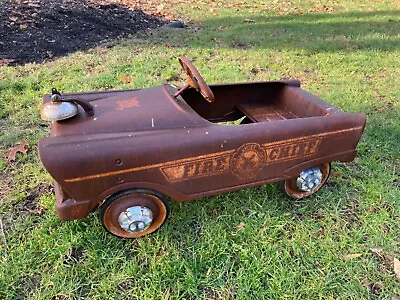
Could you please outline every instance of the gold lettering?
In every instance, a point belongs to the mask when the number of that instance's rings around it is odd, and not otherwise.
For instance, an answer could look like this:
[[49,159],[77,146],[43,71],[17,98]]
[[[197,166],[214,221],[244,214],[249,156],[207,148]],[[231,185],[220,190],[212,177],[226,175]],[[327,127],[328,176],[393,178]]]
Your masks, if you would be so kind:
[[201,162],[195,162],[195,169],[192,175],[195,176],[199,174],[200,173],[199,171],[201,164]]
[[279,152],[280,148],[276,147],[278,148],[274,148],[270,150],[269,156],[269,160],[273,161],[277,159],[280,151]]
[[306,152],[303,154],[308,155],[313,154],[315,153],[317,149],[319,144],[319,140],[312,140],[308,142],[307,149],[303,152]]
[[225,169],[226,167],[227,160],[226,157],[220,157],[222,158],[218,158],[216,159],[217,165],[216,163],[215,171],[221,171]]
[[184,168],[183,177],[188,177],[193,167],[193,164],[187,164],[183,166]]
[[302,145],[303,147],[303,144],[299,144],[297,145],[293,145],[292,150],[290,155],[291,157],[295,157],[299,155],[300,151]]
[[[162,168],[162,171],[169,181],[180,181],[195,178],[220,174],[228,170],[231,166],[232,155],[226,154],[186,162],[178,165],[167,166]],[[266,159],[266,164],[273,164],[282,161],[287,161],[310,156],[317,152],[321,139],[315,137],[315,139],[296,141],[288,143],[282,141],[273,143],[270,145],[264,145],[265,148],[260,151],[265,151]],[[251,169],[259,163],[258,149],[253,145],[248,145],[245,152],[238,156],[240,159],[236,161],[236,165],[245,170]]]
[[289,156],[289,152],[290,146],[287,146],[280,149],[279,158],[278,156],[279,160],[289,157],[287,156]]
[[203,167],[203,169],[201,173],[211,173],[213,170],[213,161],[211,160],[207,161],[205,161]]

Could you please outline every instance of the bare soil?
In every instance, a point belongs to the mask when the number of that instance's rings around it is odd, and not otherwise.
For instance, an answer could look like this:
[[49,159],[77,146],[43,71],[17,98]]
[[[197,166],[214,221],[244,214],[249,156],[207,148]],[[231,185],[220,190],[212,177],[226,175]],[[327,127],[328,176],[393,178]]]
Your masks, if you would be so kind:
[[29,190],[28,190],[25,198],[20,201],[13,202],[13,208],[12,219],[16,219],[23,216],[33,215],[34,216],[41,216],[45,213],[45,209],[39,205],[39,199],[41,195],[48,193],[53,193],[53,186],[48,183],[41,183]]
[[108,1],[58,0],[0,0],[0,58],[0,64],[23,64],[29,62],[35,62],[40,63],[47,60],[66,55],[79,50],[86,50],[105,42],[128,36],[147,29],[154,28],[164,25],[168,21],[161,17],[148,14],[139,9]]

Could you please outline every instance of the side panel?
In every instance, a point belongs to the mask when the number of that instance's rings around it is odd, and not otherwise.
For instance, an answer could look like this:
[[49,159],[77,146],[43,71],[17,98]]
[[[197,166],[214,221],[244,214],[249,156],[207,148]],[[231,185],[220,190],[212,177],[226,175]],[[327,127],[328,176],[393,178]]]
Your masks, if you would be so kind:
[[334,160],[352,160],[355,154],[355,148],[362,134],[365,123],[365,116],[361,114],[352,114],[338,113],[328,117],[317,117],[235,126],[211,125],[207,127],[188,128],[115,134],[92,135],[42,139],[39,145],[41,159],[54,178],[71,197],[77,201],[91,201],[91,209],[107,196],[121,190],[134,187],[148,188],[162,192],[179,201],[183,201],[281,180],[296,176],[300,168],[306,168],[318,163],[328,162]]

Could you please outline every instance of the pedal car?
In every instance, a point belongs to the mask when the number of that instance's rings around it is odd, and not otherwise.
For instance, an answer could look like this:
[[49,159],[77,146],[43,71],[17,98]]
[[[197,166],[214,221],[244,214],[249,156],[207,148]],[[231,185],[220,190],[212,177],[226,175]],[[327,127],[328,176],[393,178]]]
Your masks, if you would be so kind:
[[[124,238],[136,238],[150,234],[162,226],[168,216],[168,206],[165,195],[180,202],[280,181],[283,189],[292,198],[299,199],[317,192],[327,181],[332,161],[352,161],[356,154],[356,147],[363,132],[366,120],[366,115],[345,113],[300,88],[300,81],[288,80],[263,82],[207,85],[192,63],[185,57],[180,56],[179,60],[188,77],[188,84],[181,89],[169,84],[143,89],[66,94],[62,95],[54,88],[51,95],[45,95],[41,112],[43,119],[52,121],[50,137],[41,139],[39,143],[40,159],[55,181],[56,209],[61,220],[83,219],[100,205],[100,218],[106,230],[115,235]],[[230,125],[228,121],[236,121],[237,125]]]

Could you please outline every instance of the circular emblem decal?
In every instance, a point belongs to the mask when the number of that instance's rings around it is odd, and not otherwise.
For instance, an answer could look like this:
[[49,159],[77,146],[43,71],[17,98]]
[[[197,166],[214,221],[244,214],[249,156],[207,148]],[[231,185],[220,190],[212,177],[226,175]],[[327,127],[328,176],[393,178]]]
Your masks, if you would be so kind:
[[248,179],[256,177],[263,167],[266,161],[264,149],[260,145],[256,143],[250,143],[242,146],[233,154],[231,161],[231,169],[232,173],[240,179]]

